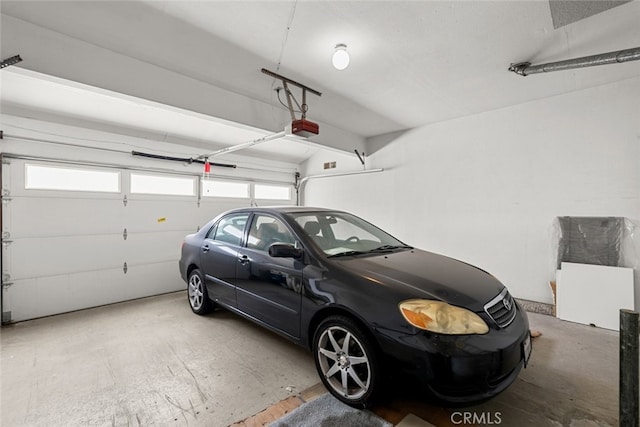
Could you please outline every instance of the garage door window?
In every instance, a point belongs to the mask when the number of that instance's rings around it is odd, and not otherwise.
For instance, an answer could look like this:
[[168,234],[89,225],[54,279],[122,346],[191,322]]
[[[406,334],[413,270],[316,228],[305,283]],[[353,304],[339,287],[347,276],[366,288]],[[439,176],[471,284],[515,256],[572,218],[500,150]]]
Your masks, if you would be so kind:
[[69,168],[62,167],[44,166],[27,164],[25,167],[25,189],[74,191],[101,192],[120,193],[120,173],[115,171],[103,171],[91,169]]
[[131,193],[136,194],[147,194],[170,195],[192,196],[195,194],[194,189],[194,178],[176,177],[139,174],[131,173]]
[[216,181],[202,180],[203,196],[208,197],[242,198],[249,198],[249,184],[247,183],[224,181]]
[[254,186],[255,196],[256,199],[273,200],[291,200],[291,191],[290,187],[271,185],[257,184]]

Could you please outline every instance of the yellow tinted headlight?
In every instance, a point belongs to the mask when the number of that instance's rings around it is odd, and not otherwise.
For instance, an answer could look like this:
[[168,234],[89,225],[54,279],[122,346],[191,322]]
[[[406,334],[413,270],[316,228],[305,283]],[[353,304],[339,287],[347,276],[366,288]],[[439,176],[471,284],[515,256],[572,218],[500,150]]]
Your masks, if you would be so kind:
[[428,331],[445,334],[486,334],[489,330],[487,324],[476,314],[466,309],[454,306],[441,301],[426,300],[420,299],[405,300],[399,304],[399,308],[406,321],[416,327]]

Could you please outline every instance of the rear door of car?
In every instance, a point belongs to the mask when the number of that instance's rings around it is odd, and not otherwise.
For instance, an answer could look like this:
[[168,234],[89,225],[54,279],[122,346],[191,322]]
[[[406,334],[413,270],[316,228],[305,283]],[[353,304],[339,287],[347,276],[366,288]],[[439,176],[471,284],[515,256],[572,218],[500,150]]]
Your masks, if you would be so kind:
[[209,297],[215,301],[233,307],[237,307],[235,282],[236,268],[238,261],[238,252],[244,239],[244,232],[250,213],[234,213],[221,218],[217,223],[208,233],[201,246],[201,263]]
[[288,243],[295,244],[296,238],[290,229],[281,221],[275,217],[268,214],[256,213],[252,219],[246,243],[238,252],[238,261],[236,267],[236,279],[238,308],[245,313],[295,338],[300,337],[300,314],[303,262],[291,258],[273,258],[268,255],[268,246],[273,243]]

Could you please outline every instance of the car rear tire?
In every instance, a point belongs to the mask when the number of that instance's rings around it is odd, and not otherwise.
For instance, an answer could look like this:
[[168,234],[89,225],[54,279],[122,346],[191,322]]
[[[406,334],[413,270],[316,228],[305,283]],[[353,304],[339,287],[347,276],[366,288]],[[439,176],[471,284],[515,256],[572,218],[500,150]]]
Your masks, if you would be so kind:
[[187,287],[189,304],[193,312],[199,315],[205,315],[213,309],[213,302],[209,299],[203,276],[198,269],[194,269],[189,275]]
[[319,375],[326,388],[337,398],[348,405],[360,408],[370,406],[376,397],[380,375],[377,356],[374,346],[369,337],[355,321],[348,317],[342,316],[331,316],[320,323],[314,335],[313,351],[316,367]]

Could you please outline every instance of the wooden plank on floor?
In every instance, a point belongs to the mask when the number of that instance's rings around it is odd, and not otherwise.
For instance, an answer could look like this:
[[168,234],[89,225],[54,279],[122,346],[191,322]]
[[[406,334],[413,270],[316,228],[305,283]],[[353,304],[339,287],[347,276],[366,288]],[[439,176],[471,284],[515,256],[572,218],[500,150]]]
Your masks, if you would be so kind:
[[304,402],[309,402],[315,399],[328,392],[324,386],[321,382],[317,384],[302,391],[299,395]]
[[297,395],[295,396],[291,396],[281,401],[257,414],[237,423],[232,424],[231,427],[263,427],[289,413],[304,403],[304,401]]

